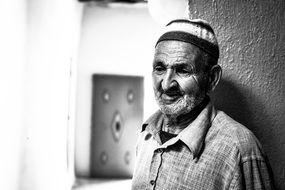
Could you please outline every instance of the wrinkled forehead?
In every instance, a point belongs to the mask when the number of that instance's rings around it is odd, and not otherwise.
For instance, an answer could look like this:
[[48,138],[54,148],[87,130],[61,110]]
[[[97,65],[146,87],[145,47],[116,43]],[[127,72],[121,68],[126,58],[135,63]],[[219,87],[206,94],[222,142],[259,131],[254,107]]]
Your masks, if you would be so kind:
[[162,41],[158,43],[155,49],[154,59],[157,60],[165,62],[166,64],[183,63],[188,63],[196,66],[197,67],[200,63],[199,59],[200,61],[202,54],[202,50],[196,46],[192,44],[184,42],[173,40],[165,40],[167,41]]

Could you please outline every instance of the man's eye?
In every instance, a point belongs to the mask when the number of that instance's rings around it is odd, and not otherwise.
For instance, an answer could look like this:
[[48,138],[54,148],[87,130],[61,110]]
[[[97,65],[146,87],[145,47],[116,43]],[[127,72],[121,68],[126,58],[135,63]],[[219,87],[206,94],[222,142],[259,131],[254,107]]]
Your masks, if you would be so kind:
[[176,71],[178,74],[192,74],[192,71],[186,68],[177,68]]
[[161,66],[155,66],[154,69],[154,71],[160,73],[164,71],[165,71],[165,67]]

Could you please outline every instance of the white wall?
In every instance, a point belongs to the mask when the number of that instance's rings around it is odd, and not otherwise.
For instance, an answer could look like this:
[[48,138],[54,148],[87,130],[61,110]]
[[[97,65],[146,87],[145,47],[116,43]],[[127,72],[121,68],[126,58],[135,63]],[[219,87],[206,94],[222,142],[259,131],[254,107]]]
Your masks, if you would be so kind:
[[70,189],[70,184],[67,166],[68,113],[68,109],[70,85],[70,71],[73,61],[76,61],[77,48],[81,23],[81,10],[82,6],[77,1],[63,0],[28,0],[27,5],[27,57],[24,69],[24,92],[23,96],[24,104],[24,112],[22,148],[21,165],[19,188],[25,190],[57,190]]
[[148,12],[147,8],[147,4],[132,4],[128,5],[116,4],[112,4],[108,6],[101,6],[95,3],[90,3],[85,7],[84,11],[79,56],[78,60],[77,87],[76,120],[75,130],[76,136],[75,153],[76,171],[79,176],[89,176],[90,155],[91,99],[91,75],[94,73],[102,73],[144,76],[145,89],[144,114],[144,118],[149,117],[157,108],[153,96],[151,78],[152,62],[154,50],[154,46],[157,39],[157,35],[160,27],[153,21]]
[[0,185],[1,189],[14,190],[18,189],[20,163],[20,155],[21,153],[20,142],[22,127],[22,104],[23,80],[25,57],[26,23],[26,5],[24,1],[18,0],[11,0],[7,1],[0,1],[0,63],[1,67],[0,72],[0,124],[1,128],[0,139]]

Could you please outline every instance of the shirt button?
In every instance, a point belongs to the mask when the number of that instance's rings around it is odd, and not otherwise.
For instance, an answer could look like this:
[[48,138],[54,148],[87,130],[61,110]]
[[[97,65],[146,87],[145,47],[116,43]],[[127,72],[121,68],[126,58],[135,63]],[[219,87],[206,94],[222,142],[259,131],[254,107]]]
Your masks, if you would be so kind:
[[154,185],[155,183],[154,179],[153,181],[152,179],[150,182],[151,185]]
[[162,153],[163,151],[163,149],[159,148],[161,149],[157,149],[158,154],[159,153]]

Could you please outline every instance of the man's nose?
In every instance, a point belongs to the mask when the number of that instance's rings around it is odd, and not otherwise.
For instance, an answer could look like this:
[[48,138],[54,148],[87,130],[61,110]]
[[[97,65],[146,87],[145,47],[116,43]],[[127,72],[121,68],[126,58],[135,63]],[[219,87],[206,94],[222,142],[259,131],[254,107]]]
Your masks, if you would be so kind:
[[164,77],[163,78],[162,85],[162,89],[165,91],[169,89],[178,85],[176,80],[175,79],[175,74],[172,69],[168,69]]

